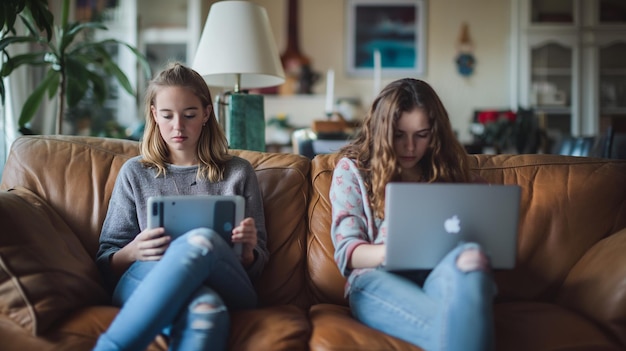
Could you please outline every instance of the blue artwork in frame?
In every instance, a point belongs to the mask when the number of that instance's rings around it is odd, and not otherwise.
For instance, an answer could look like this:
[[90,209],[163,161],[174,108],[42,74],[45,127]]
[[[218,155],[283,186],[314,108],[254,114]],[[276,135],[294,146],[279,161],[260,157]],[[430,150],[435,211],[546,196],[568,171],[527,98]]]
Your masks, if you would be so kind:
[[347,21],[346,38],[348,51],[346,56],[347,62],[347,71],[349,75],[368,77],[373,74],[374,64],[374,51],[379,50],[381,59],[381,74],[386,77],[411,76],[423,75],[425,71],[425,34],[426,26],[425,22],[426,14],[425,0],[347,0]]

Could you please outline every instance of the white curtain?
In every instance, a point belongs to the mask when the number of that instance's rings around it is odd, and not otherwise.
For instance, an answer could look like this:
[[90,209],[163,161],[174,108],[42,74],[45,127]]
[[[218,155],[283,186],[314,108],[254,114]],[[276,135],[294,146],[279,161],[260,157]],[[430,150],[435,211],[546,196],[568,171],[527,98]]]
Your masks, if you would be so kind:
[[0,138],[2,138],[0,148],[0,172],[3,170],[11,145],[18,135],[17,126],[17,119],[12,112],[13,110],[13,96],[11,87],[9,85],[9,79],[5,77],[4,82],[6,91],[5,98],[5,103],[0,111],[1,120],[2,122],[0,125],[1,131]]
[[[10,150],[10,147],[15,139],[21,135],[18,130],[18,126],[19,112],[24,102],[27,89],[26,84],[26,73],[24,67],[16,70],[8,77],[4,79],[5,89],[5,103],[2,109],[2,122],[1,126],[2,130],[2,155],[1,165],[3,169]],[[9,47],[10,54],[15,54],[13,48]]]
[[[5,103],[0,110],[0,154],[0,174],[4,168],[4,165],[10,151],[10,147],[14,140],[22,135],[19,131],[18,122],[21,110],[27,98],[45,75],[45,71],[40,68],[29,66],[22,66],[12,72],[10,76],[4,79],[5,89]],[[32,118],[30,128],[37,134],[50,134],[55,132],[56,98],[47,101],[47,94],[40,107],[39,112]],[[9,56],[27,52],[32,50],[28,45],[14,44],[8,47]],[[17,33],[24,33],[23,25],[20,21],[16,21],[16,27]]]
[[[0,177],[3,171],[6,160],[8,156],[8,152],[11,141],[12,138],[8,135],[7,130],[9,128],[6,111],[7,109],[6,105],[2,105],[0,108]],[[3,65],[0,61],[0,67]]]

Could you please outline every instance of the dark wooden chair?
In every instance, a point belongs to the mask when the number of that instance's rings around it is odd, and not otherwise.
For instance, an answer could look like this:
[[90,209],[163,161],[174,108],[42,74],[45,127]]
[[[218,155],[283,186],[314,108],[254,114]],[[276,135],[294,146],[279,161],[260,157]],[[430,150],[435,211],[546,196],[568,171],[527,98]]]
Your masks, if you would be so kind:
[[604,137],[604,143],[602,153],[602,157],[608,158],[621,159],[626,159],[626,132],[621,132],[616,130],[613,126],[608,126],[606,134]]
[[575,136],[564,136],[556,145],[554,153],[561,155],[578,156],[592,156],[592,153],[596,144],[596,137],[590,136],[579,137]]

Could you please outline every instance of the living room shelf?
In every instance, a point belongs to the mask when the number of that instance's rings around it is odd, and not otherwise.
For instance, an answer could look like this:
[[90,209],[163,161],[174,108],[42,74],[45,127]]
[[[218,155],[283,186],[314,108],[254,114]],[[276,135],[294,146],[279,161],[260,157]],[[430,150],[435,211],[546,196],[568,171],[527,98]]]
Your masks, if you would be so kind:
[[548,125],[556,126],[552,133],[577,136],[602,134],[601,117],[626,117],[626,31],[626,2],[619,0],[566,0],[549,2],[537,0],[514,0],[512,11],[514,36],[517,40],[513,50],[513,65],[520,68],[516,73],[515,93],[518,105],[545,113]]

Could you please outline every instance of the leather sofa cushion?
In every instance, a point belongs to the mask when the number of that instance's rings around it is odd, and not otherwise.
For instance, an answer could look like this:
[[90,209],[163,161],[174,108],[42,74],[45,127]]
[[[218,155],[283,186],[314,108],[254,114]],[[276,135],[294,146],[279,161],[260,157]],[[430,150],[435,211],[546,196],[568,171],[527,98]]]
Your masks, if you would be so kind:
[[231,328],[230,332],[228,350],[264,350],[281,351],[306,350],[312,330],[308,319],[307,311],[293,305],[278,305],[269,307],[249,310],[231,311]]
[[28,330],[34,335],[39,335],[49,329],[53,324],[73,310],[86,305],[107,303],[109,298],[100,283],[99,274],[93,260],[67,225],[41,198],[25,188],[18,188],[0,192],[0,223],[2,223],[2,232],[0,239],[0,313],[10,317],[16,324]]
[[310,347],[311,350],[339,351],[352,350],[359,350],[380,351],[384,350],[405,351],[423,351],[423,349],[414,345],[366,326],[352,317],[349,307],[332,304],[321,303],[315,305],[310,309],[309,314],[312,326],[313,332],[311,336]]
[[626,322],[622,316],[626,308],[626,289],[624,289],[624,277],[626,277],[626,266],[623,253],[626,252],[626,227],[617,233],[603,239],[586,252],[569,273],[557,298],[559,304],[572,309],[594,320],[607,321],[605,325],[619,338],[621,343],[626,345]]
[[496,346],[496,350],[585,350],[618,351],[615,342],[599,327],[580,314],[556,304],[531,301],[516,301],[518,302],[500,303],[494,305],[494,311]]
[[305,273],[306,245],[305,241],[307,228],[305,218],[308,200],[309,186],[307,180],[311,162],[303,156],[291,154],[273,154],[242,150],[231,150],[232,153],[249,161],[255,170],[263,198],[266,230],[268,237],[267,247],[270,252],[270,258],[264,269],[261,277],[256,283],[260,306],[269,306],[285,304],[291,304],[301,307],[308,307],[308,297],[305,291],[306,282]]
[[19,186],[32,190],[54,209],[81,242],[84,247],[94,258],[99,246],[99,237],[113,187],[119,170],[126,160],[138,154],[139,150],[137,141],[106,138],[65,136],[65,135],[20,136],[11,146],[11,151],[3,172],[0,188],[4,190]]
[[[608,162],[604,159],[553,155],[473,155],[470,159],[472,168],[491,184],[518,184],[522,189],[517,266],[512,270],[495,271],[500,300],[540,300],[546,302],[554,301],[561,291],[571,288],[562,284],[574,267],[594,246],[626,226],[626,180],[626,162]],[[616,301],[617,295],[611,295],[608,301]],[[606,305],[615,306],[614,302],[606,301]]]

